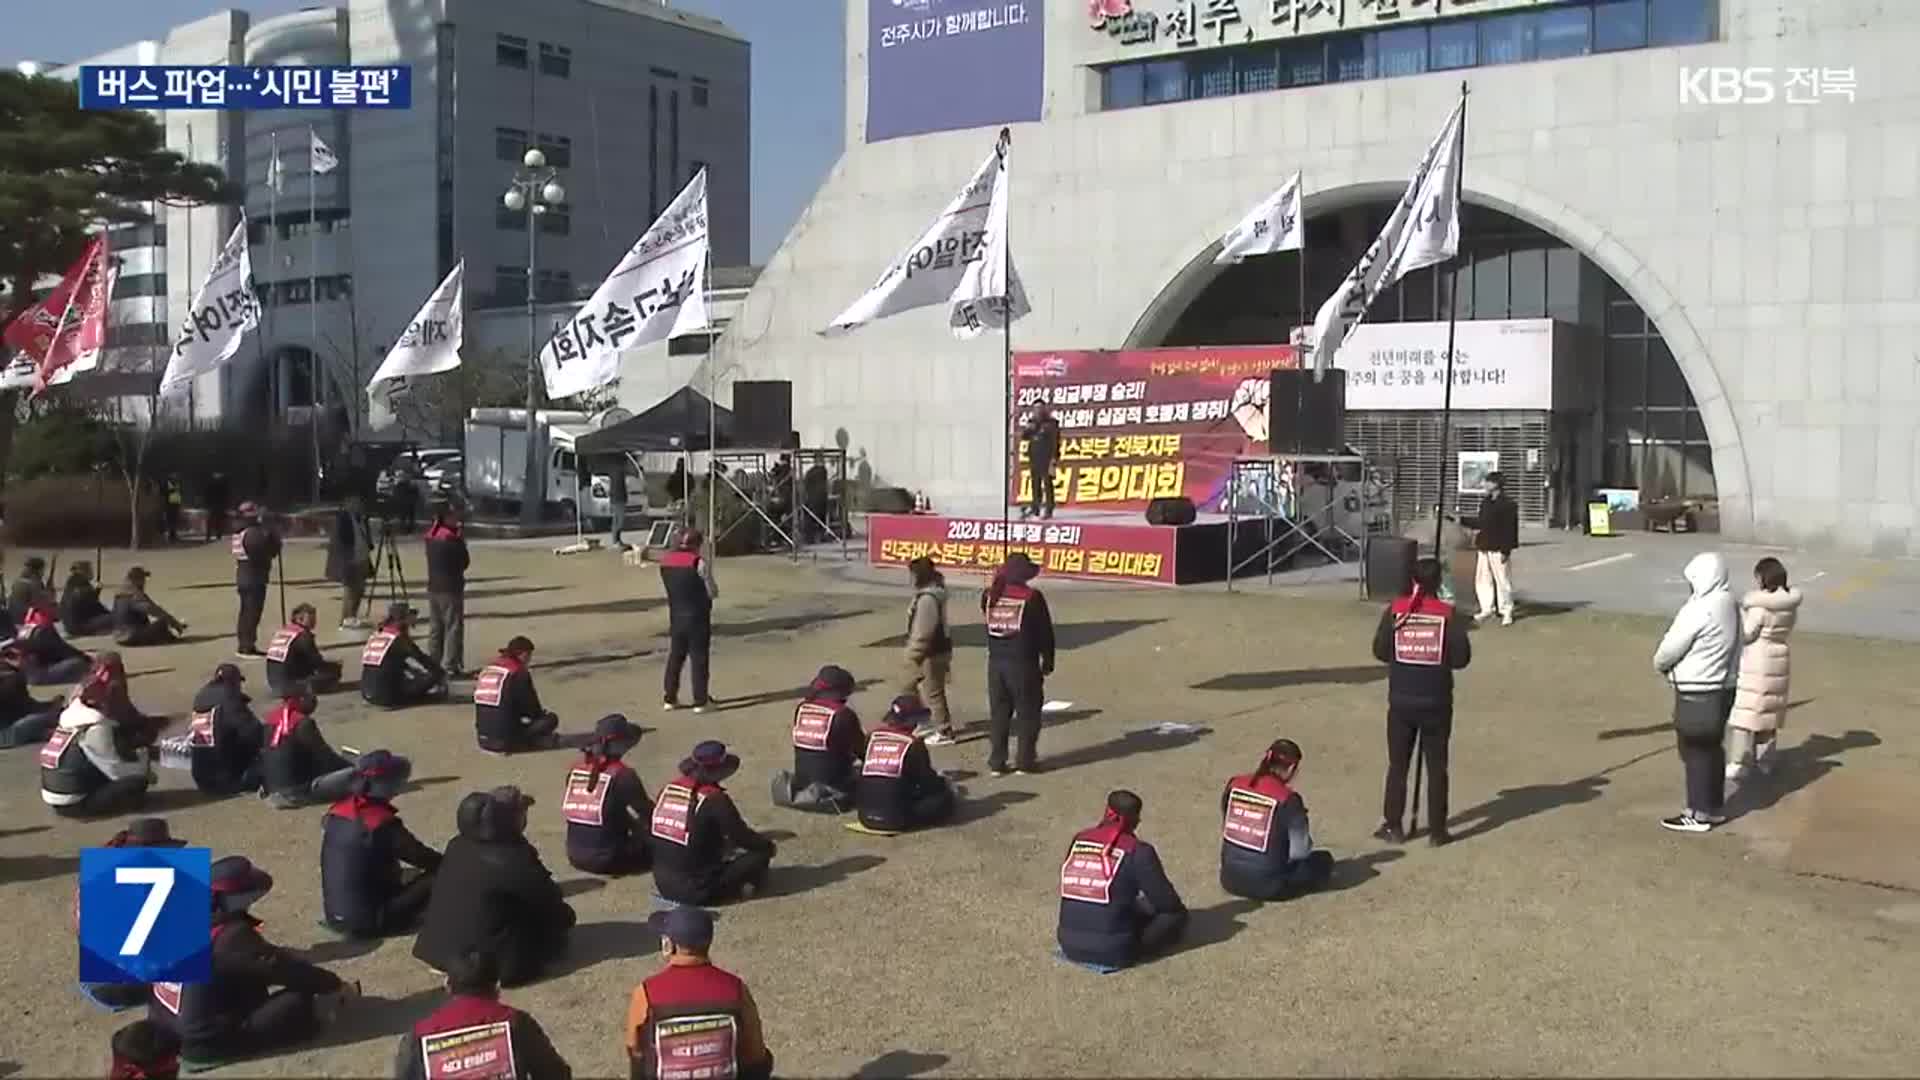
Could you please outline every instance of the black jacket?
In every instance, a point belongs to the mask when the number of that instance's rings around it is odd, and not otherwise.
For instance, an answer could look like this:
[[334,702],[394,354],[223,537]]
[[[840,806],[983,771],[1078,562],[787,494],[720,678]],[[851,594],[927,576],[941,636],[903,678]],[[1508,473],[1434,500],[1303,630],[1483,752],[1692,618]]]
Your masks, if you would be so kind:
[[[656,892],[662,897],[684,903],[704,903],[734,849],[772,854],[777,850],[774,842],[755,831],[745,822],[727,792],[718,785],[694,783],[683,776],[664,789],[656,802],[649,837]],[[683,800],[690,789],[694,800],[684,845],[663,834],[661,804],[676,796]]]
[[28,716],[39,714],[56,706],[51,702],[39,702],[32,694],[29,681],[25,673],[10,663],[0,662],[0,729],[10,728],[16,722]]
[[663,588],[668,599],[670,626],[676,630],[692,629],[708,625],[711,617],[712,599],[701,565],[702,559],[696,552],[670,551],[661,556],[659,565]]
[[382,924],[385,905],[402,887],[401,863],[432,873],[440,864],[443,857],[412,834],[389,801],[357,796],[334,803],[323,820],[321,867],[324,917],[327,924],[356,935],[374,935],[393,929]]
[[562,809],[567,821],[566,854],[571,865],[595,873],[607,873],[635,850],[644,851],[654,804],[638,774],[622,762],[614,761],[605,766],[596,781],[592,776],[592,758],[581,761],[570,770]]
[[476,738],[482,748],[492,750],[509,750],[524,742],[523,728],[528,721],[542,717],[545,713],[529,669],[512,657],[501,655],[479,673],[474,694]]
[[305,796],[309,785],[320,777],[352,765],[329,745],[311,716],[299,714],[284,704],[271,712],[264,726],[266,745],[259,755],[263,787],[270,795],[283,793]]
[[290,623],[277,633],[269,645],[265,667],[266,679],[271,690],[276,694],[284,694],[289,686],[303,682],[322,672],[335,676],[339,674],[339,665],[321,654],[314,631]]
[[[1449,604],[1423,596],[1415,609],[1408,597],[1399,598],[1383,611],[1372,642],[1375,659],[1389,665],[1388,699],[1390,708],[1451,711],[1453,701],[1454,671],[1466,668],[1471,661],[1471,645],[1464,621]],[[1402,615],[1409,617],[1404,624],[1399,621]]]
[[23,620],[28,609],[34,601],[43,597],[51,599],[53,594],[49,586],[41,579],[29,577],[22,573],[12,584],[7,603],[7,613],[15,624]]
[[427,589],[431,593],[459,593],[464,591],[466,574],[470,564],[469,552],[462,532],[458,528],[436,523],[427,530],[424,538],[428,575]]
[[1503,495],[1487,496],[1482,502],[1476,515],[1463,519],[1463,524],[1476,529],[1475,542],[1476,550],[1509,554],[1519,546],[1517,503],[1511,497]]
[[343,982],[325,969],[305,961],[267,942],[257,929],[257,922],[246,915],[216,915],[211,953],[212,979],[204,984],[155,984],[150,993],[148,1020],[182,1039],[182,1057],[215,1061],[247,1048],[242,1029],[250,1014],[264,1004],[276,986],[316,995],[340,992]]
[[411,703],[403,699],[403,690],[406,680],[406,666],[410,660],[423,668],[431,668],[430,660],[408,633],[402,633],[388,645],[379,663],[371,664],[365,662],[380,635],[388,631],[382,626],[363,648],[360,687],[363,699],[370,704],[387,708],[399,707]]
[[240,549],[235,554],[235,581],[238,588],[261,588],[270,584],[273,562],[282,552],[282,541],[278,534],[264,525],[255,524],[249,526],[238,535]]
[[443,972],[449,970],[465,953],[476,948],[499,949],[511,938],[549,939],[573,925],[576,917],[533,845],[520,835],[502,835],[498,827],[482,815],[478,820],[460,820],[460,833],[448,845],[411,955]]
[[[357,569],[362,577],[371,573],[372,567],[367,551],[371,546],[371,533],[364,515],[357,515],[343,508],[335,513],[329,536],[324,575],[329,581],[345,582],[351,570]],[[369,542],[364,548],[360,542],[363,535]]]
[[1042,592],[1029,586],[1007,585],[1000,601],[990,604],[987,591],[981,594],[981,609],[987,620],[987,644],[989,661],[1037,665],[1041,671],[1050,673],[1054,667],[1056,643],[1054,626],[1047,601]]
[[[913,806],[917,800],[937,792],[946,783],[934,767],[924,741],[912,738],[912,728],[883,726],[869,738],[865,751],[866,766],[859,777],[855,794],[859,820],[867,827],[884,831],[904,831],[914,826]],[[887,775],[878,759],[875,742],[884,736],[909,740],[898,776]]]
[[1042,419],[1036,416],[1022,431],[1022,435],[1028,442],[1028,457],[1038,467],[1048,467],[1057,459],[1060,447],[1061,428],[1057,418]]
[[535,1018],[492,997],[456,995],[399,1038],[393,1070],[394,1080],[432,1080],[426,1060],[426,1047],[433,1046],[437,1056],[441,1047],[435,1036],[452,1035],[446,1046],[450,1057],[457,1057],[462,1049],[483,1049],[465,1044],[463,1034],[504,1024],[512,1058],[514,1080],[571,1080],[572,1071]]
[[[854,788],[855,764],[865,751],[866,737],[856,712],[844,702],[822,697],[804,701],[796,708],[792,731],[794,750],[793,785],[796,791],[818,783],[841,793],[851,794]],[[822,713],[826,713],[824,747],[819,736]]]
[[29,662],[30,668],[36,671],[78,657],[84,658],[86,654],[63,638],[57,626],[50,623],[34,628],[24,639],[16,638]]
[[99,588],[91,582],[69,581],[63,589],[59,604],[60,619],[66,632],[76,636],[86,633],[87,624],[110,612],[101,601]]
[[196,788],[208,794],[231,794],[259,788],[260,782],[260,756],[265,740],[265,730],[251,707],[251,699],[238,688],[217,681],[199,689],[192,703],[193,718],[189,728],[191,772]]
[[[1124,967],[1135,960],[1140,913],[1137,901],[1143,901],[1154,915],[1186,911],[1184,903],[1166,875],[1153,845],[1128,834],[1115,835],[1117,826],[1103,825],[1077,833],[1062,866],[1062,896],[1059,908],[1057,941],[1072,959]],[[1099,876],[1100,855],[1110,840],[1113,846],[1104,859],[1111,876],[1103,889],[1084,887]],[[1078,881],[1080,895],[1100,894],[1099,900],[1068,897],[1069,877]]]

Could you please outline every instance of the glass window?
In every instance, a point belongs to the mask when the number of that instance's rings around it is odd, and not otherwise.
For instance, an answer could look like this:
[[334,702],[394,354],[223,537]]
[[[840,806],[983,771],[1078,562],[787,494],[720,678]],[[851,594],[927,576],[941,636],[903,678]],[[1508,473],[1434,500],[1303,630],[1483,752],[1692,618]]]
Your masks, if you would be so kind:
[[1430,50],[1429,66],[1430,70],[1444,70],[1470,67],[1476,64],[1478,37],[1478,27],[1472,20],[1434,25],[1428,29]]
[[542,133],[538,135],[537,143],[547,158],[548,164],[556,168],[565,168],[571,165],[571,141],[569,137]]
[[1145,103],[1145,65],[1136,63],[1112,65],[1102,71],[1102,93],[1103,109],[1131,108]]
[[1612,51],[1645,47],[1647,40],[1646,0],[1602,0],[1596,6],[1594,12],[1593,47],[1596,52]]
[[1610,407],[1639,409],[1646,401],[1646,357],[1644,340],[1637,338],[1611,339],[1607,342],[1604,377],[1606,402]]
[[1237,92],[1243,93],[1269,91],[1278,88],[1278,54],[1275,50],[1247,50],[1239,55],[1234,64]]
[[1611,441],[1607,443],[1603,467],[1603,486],[1631,488],[1639,486],[1641,448],[1637,445],[1621,441]]
[[710,98],[710,88],[707,83],[696,80],[691,87],[691,102],[694,107],[704,108],[708,107]]
[[571,52],[569,47],[543,42],[539,45],[540,56],[540,70],[542,74],[563,78],[570,78]]
[[1185,100],[1188,88],[1185,60],[1174,59],[1149,62],[1145,64],[1145,104],[1155,104]]
[[1480,62],[1487,65],[1523,62],[1535,59],[1535,25],[1531,14],[1521,14],[1484,19],[1480,24]]
[[1232,53],[1197,54],[1189,61],[1189,97],[1195,99],[1227,96],[1234,93],[1234,83]]
[[496,145],[496,157],[502,161],[519,163],[528,147],[528,132],[524,130],[504,127],[495,127]]
[[570,235],[570,213],[566,208],[549,207],[544,214],[539,215],[539,228],[542,233],[557,235]]
[[1546,248],[1525,248],[1510,252],[1510,281],[1509,318],[1539,318],[1548,316],[1546,297],[1547,283]]
[[1539,60],[1554,59],[1586,55],[1590,50],[1591,12],[1583,7],[1543,9],[1532,16],[1536,19],[1536,55]]
[[1606,332],[1610,335],[1630,334],[1638,335],[1646,333],[1646,321],[1644,313],[1635,302],[1628,300],[1615,300],[1609,303],[1606,319]]
[[1434,295],[1434,272],[1430,269],[1423,269],[1410,275],[1401,282],[1399,289],[1402,300],[1402,314],[1405,321],[1433,321],[1436,317]]
[[1684,440],[1686,423],[1685,409],[1658,409],[1650,408],[1646,413],[1646,436],[1648,441],[1664,443],[1678,443]]
[[497,265],[494,289],[497,296],[503,300],[517,300],[524,299],[527,288],[527,268],[519,266]]
[[498,33],[496,37],[496,63],[501,66],[522,69],[528,68],[528,39]]
[[1711,449],[1704,445],[1689,445],[1684,451],[1686,467],[1683,498],[1717,498],[1717,486],[1714,480]]
[[1647,403],[1651,406],[1690,406],[1694,404],[1683,375],[1665,342],[1656,336],[1648,338],[1648,380]]
[[1379,77],[1390,77],[1420,74],[1426,70],[1427,54],[1427,31],[1423,25],[1376,32],[1365,37],[1372,47],[1374,73]]
[[1281,85],[1290,87],[1321,84],[1327,80],[1326,44],[1322,41],[1292,42],[1279,51],[1279,69]]
[[1575,322],[1580,319],[1580,290],[1581,258],[1578,252],[1569,247],[1557,246],[1546,250],[1546,310],[1549,317]]
[[1367,35],[1350,35],[1343,37],[1328,39],[1326,47],[1332,81],[1355,81],[1373,77]]
[[1474,300],[1473,319],[1503,319],[1509,317],[1509,265],[1506,251],[1502,249],[1475,253],[1473,296]]
[[526,216],[524,211],[514,211],[507,208],[503,205],[498,205],[495,210],[496,218],[496,227],[503,230],[524,232],[526,225]]
[[1654,46],[1665,46],[1704,43],[1714,39],[1715,12],[1713,0],[1651,0],[1647,42]]

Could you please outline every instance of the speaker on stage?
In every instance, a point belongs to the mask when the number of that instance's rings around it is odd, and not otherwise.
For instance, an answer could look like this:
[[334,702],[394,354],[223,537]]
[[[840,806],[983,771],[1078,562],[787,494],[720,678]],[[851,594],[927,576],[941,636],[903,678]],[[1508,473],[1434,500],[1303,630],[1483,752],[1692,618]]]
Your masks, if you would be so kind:
[[1268,410],[1269,448],[1273,453],[1336,454],[1344,452],[1345,371],[1331,368],[1316,382],[1310,370],[1277,369],[1272,372]]
[[873,488],[868,494],[866,510],[875,513],[904,514],[914,512],[914,499],[912,493],[906,489],[897,487]]
[[733,384],[734,439],[741,446],[761,448],[776,448],[785,446],[792,428],[792,385],[790,381],[738,381]]
[[1184,496],[1173,498],[1159,498],[1151,501],[1146,511],[1146,521],[1152,525],[1164,525],[1181,526],[1191,524],[1196,520],[1196,511],[1192,501]]
[[1364,575],[1367,597],[1371,599],[1398,597],[1410,589],[1412,568],[1417,556],[1417,543],[1413,539],[1389,536],[1377,536],[1367,540]]

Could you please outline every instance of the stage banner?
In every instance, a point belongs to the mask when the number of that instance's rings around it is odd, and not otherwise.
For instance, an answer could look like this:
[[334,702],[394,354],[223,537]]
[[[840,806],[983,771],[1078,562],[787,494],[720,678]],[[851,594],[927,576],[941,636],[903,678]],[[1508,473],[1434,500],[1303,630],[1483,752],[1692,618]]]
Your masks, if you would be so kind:
[[868,0],[866,142],[919,134],[1040,120],[1042,114],[1045,53],[1045,14],[1041,0]]
[[[1235,457],[1265,454],[1268,440],[1267,407],[1273,369],[1298,367],[1298,354],[1292,346],[1229,346],[1110,351],[1060,351],[1015,353],[1015,424],[1023,428],[1039,404],[1049,403],[1062,428],[1062,445],[1053,476],[1058,507],[1110,510],[1144,509],[1152,499],[1186,496],[1200,512],[1221,511]],[[1016,475],[1009,487],[1017,504],[1027,505],[1033,497],[1027,447],[1022,439]]]
[[[1103,524],[1013,521],[1009,526],[1014,550],[1023,551],[1049,575],[1101,580],[1120,580],[1171,585],[1175,583],[1175,546],[1178,530]],[[1007,545],[1000,519],[952,518],[928,515],[875,514],[868,519],[869,561],[874,566],[902,566],[923,555],[943,569],[990,573],[1002,563]]]

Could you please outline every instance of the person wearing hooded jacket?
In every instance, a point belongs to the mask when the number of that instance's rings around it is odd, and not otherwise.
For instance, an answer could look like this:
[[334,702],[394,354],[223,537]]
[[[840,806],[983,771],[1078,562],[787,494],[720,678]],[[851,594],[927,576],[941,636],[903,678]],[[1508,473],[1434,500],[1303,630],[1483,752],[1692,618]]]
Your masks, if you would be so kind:
[[170,644],[187,631],[187,624],[174,617],[151,598],[145,587],[150,576],[143,567],[135,566],[128,569],[122,585],[115,596],[112,612],[113,624],[112,631],[115,643],[123,647],[139,647]]
[[251,706],[251,699],[244,691],[245,676],[235,664],[223,663],[216,668],[210,681],[196,693],[192,706],[188,737],[191,775],[197,789],[206,794],[222,796],[257,790],[261,787],[261,753],[266,737],[265,729]]
[[773,841],[749,827],[721,783],[739,769],[740,761],[721,741],[701,741],[678,766],[678,775],[660,790],[648,828],[655,889],[662,898],[684,904],[704,905],[750,897],[764,888],[777,848]]
[[860,822],[864,827],[881,832],[904,832],[941,823],[951,816],[956,806],[956,794],[946,778],[934,769],[925,742],[916,734],[930,713],[918,697],[909,694],[896,697],[879,725],[867,738],[856,793],[856,805]]
[[1296,742],[1285,738],[1273,741],[1253,771],[1230,778],[1221,796],[1222,832],[1219,879],[1222,888],[1232,895],[1261,900],[1283,900],[1326,885],[1335,862],[1329,852],[1314,849],[1306,803],[1293,785],[1304,754]]
[[1655,670],[1669,679],[1674,691],[1672,717],[1685,776],[1686,805],[1680,814],[1663,819],[1661,825],[1673,831],[1703,833],[1724,822],[1725,770],[1724,733],[1733,702],[1741,640],[1740,614],[1723,559],[1714,552],[1695,554],[1683,571],[1691,595],[1676,614],[1652,656]]
[[165,717],[147,717],[130,700],[124,667],[117,653],[102,652],[77,695],[64,708],[58,725],[40,751],[41,797],[60,816],[85,817],[118,815],[141,807],[154,780],[153,760],[158,733],[165,725]]
[[771,795],[775,805],[800,810],[840,813],[852,805],[856,774],[866,740],[857,712],[847,703],[856,688],[855,678],[841,666],[827,665],[820,668],[805,697],[795,708],[791,729],[794,768],[774,773]]
[[458,508],[450,503],[436,504],[434,519],[423,536],[428,568],[427,586],[431,627],[428,652],[432,663],[452,677],[459,677],[464,671],[464,593],[470,557]]
[[1017,748],[1012,771],[1024,774],[1038,772],[1037,749],[1044,695],[1044,679],[1053,673],[1056,645],[1053,621],[1045,596],[1029,584],[1041,570],[1024,552],[1014,551],[980,597],[985,620],[988,652],[988,699],[990,714],[988,769],[995,777],[1007,775],[1009,735],[1017,737]]
[[237,655],[250,658],[263,657],[257,642],[259,622],[264,612],[274,561],[281,555],[282,543],[279,534],[264,523],[258,505],[249,501],[241,504],[236,511],[242,528],[229,539],[230,552],[235,562],[235,580],[239,603],[236,627]]
[[[411,761],[383,749],[362,754],[355,765],[350,795],[331,806],[323,822],[321,865],[324,920],[329,927],[353,937],[369,938],[393,935],[411,930],[427,906],[442,856],[409,831],[392,802],[411,776]],[[407,877],[401,864],[412,866],[419,872]]]
[[211,979],[201,984],[152,983],[147,1018],[182,1041],[182,1059],[191,1072],[234,1060],[289,1049],[313,1037],[336,1017],[343,1002],[359,996],[359,987],[268,942],[258,931],[261,922],[250,914],[251,908],[273,888],[273,878],[241,855],[216,859],[211,868],[212,918]]
[[44,741],[57,725],[65,700],[60,696],[49,702],[41,702],[33,696],[31,686],[24,668],[25,659],[18,646],[11,643],[0,647],[0,749],[33,744]]
[[479,948],[491,951],[499,958],[501,985],[514,986],[532,981],[562,953],[577,917],[532,844],[525,838],[526,810],[535,801],[512,786],[468,794],[456,811],[459,835],[449,843],[411,955],[446,974],[468,953]]
[[617,876],[647,870],[651,863],[646,837],[654,804],[638,774],[621,760],[641,739],[642,731],[622,714],[615,713],[601,718],[581,761],[569,769],[561,809],[567,828],[566,852],[569,863],[577,869],[598,875]]
[[[446,974],[447,1001],[400,1037],[393,1068],[394,1080],[438,1080],[442,1077],[476,1075],[524,1080],[571,1080],[573,1073],[540,1024],[530,1014],[501,1002],[498,959],[487,950],[474,950],[461,955]],[[482,1071],[469,1072],[464,1063],[484,1054]]]
[[909,608],[904,654],[903,680],[899,693],[916,695],[928,706],[933,726],[925,739],[929,746],[949,745],[955,741],[955,732],[947,694],[953,648],[947,618],[947,592],[944,578],[930,558],[920,555],[909,563],[909,573],[915,592]]
[[447,675],[432,658],[423,653],[409,632],[418,612],[402,603],[389,605],[385,618],[362,646],[360,688],[363,699],[370,704],[389,709],[439,701],[448,695]]
[[79,680],[90,668],[92,663],[88,655],[65,640],[60,634],[57,611],[52,601],[43,597],[32,601],[15,634],[14,644],[20,648],[30,683],[38,686],[70,684]]
[[1749,764],[1763,775],[1772,774],[1779,730],[1784,726],[1789,706],[1790,664],[1790,638],[1803,594],[1789,585],[1786,567],[1777,558],[1763,557],[1754,566],[1755,587],[1741,599],[1741,650],[1737,669],[1734,705],[1729,718],[1726,775],[1730,782],[1745,778]]
[[1154,846],[1136,836],[1144,805],[1139,796],[1129,790],[1111,791],[1100,824],[1076,833],[1061,866],[1057,939],[1061,954],[1073,962],[1124,968],[1169,946],[1184,932],[1189,911],[1166,875]]
[[95,636],[110,633],[114,625],[112,613],[101,601],[99,587],[94,583],[92,563],[80,559],[72,565],[61,592],[58,608],[62,627],[71,636]]
[[304,685],[319,694],[338,689],[342,676],[342,664],[325,658],[319,647],[316,636],[317,612],[312,604],[302,603],[294,607],[285,626],[275,633],[266,652],[265,672],[269,688],[276,693],[285,693],[291,686]]
[[690,661],[694,712],[703,712],[709,703],[709,671],[712,604],[719,594],[710,561],[700,555],[703,536],[697,529],[683,529],[673,549],[661,555],[660,576],[669,607],[669,651],[663,675],[663,707],[668,711],[679,709],[679,689],[683,667]]
[[1468,667],[1473,657],[1465,623],[1451,605],[1438,599],[1441,569],[1436,559],[1420,558],[1413,567],[1409,593],[1393,600],[1381,614],[1372,643],[1375,660],[1388,665],[1388,700],[1387,723],[1388,765],[1383,794],[1383,820],[1374,837],[1397,844],[1408,838],[1403,825],[1407,777],[1416,748],[1422,756],[1428,779],[1429,844],[1437,847],[1452,841],[1447,827],[1449,786],[1448,755],[1453,715],[1454,672]]
[[481,749],[493,753],[508,753],[549,748],[557,743],[558,716],[542,706],[530,667],[535,648],[534,643],[526,636],[514,636],[491,663],[478,673],[474,691],[476,740]]
[[313,716],[319,701],[309,688],[289,687],[289,693],[265,720],[265,746],[260,755],[263,795],[278,809],[291,809],[308,805],[334,803],[350,794],[355,766],[329,745]]

